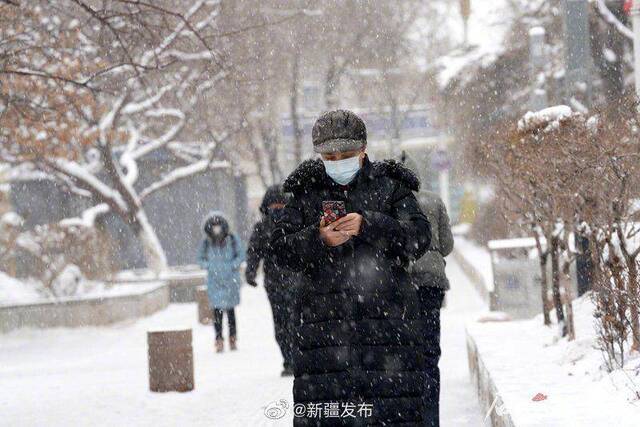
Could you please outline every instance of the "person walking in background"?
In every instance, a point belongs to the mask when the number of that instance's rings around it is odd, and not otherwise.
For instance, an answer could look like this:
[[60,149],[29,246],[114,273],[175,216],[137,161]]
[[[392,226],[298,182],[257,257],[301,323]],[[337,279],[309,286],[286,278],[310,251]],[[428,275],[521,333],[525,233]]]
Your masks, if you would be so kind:
[[209,300],[213,315],[215,335],[215,348],[218,353],[223,352],[224,344],[222,330],[223,316],[226,312],[229,332],[229,350],[237,350],[237,328],[234,308],[240,303],[240,288],[241,284],[240,269],[241,265],[245,260],[245,252],[239,239],[230,232],[228,222],[222,213],[214,212],[205,219],[204,230],[205,236],[200,245],[198,253],[199,265],[207,271],[207,288]]
[[257,286],[256,277],[260,262],[263,260],[264,284],[271,306],[276,340],[280,348],[283,358],[283,367],[282,376],[293,376],[292,361],[295,342],[295,337],[293,331],[292,319],[294,308],[294,299],[297,277],[296,273],[277,265],[276,258],[271,242],[274,226],[274,217],[280,215],[288,199],[280,185],[275,185],[268,188],[261,204],[260,210],[262,217],[260,221],[255,224],[247,250],[247,266],[245,272],[246,282],[253,286]]
[[[439,426],[440,371],[438,365],[441,353],[440,342],[440,313],[446,293],[450,286],[445,270],[446,263],[444,258],[452,252],[454,245],[454,241],[449,218],[445,204],[437,194],[426,190],[421,190],[418,194],[418,201],[421,208],[427,217],[431,226],[431,242],[426,253],[420,258],[410,263],[409,270],[412,284],[417,287],[424,319],[425,333],[426,376],[425,401],[430,414],[428,426]],[[403,152],[402,163],[417,173],[417,168]]]
[[[425,386],[422,322],[416,289],[410,285],[406,268],[408,261],[421,257],[429,246],[429,222],[419,207],[413,191],[419,188],[419,180],[410,170],[396,162],[371,162],[366,154],[367,135],[365,123],[354,112],[339,110],[323,114],[315,123],[312,133],[313,148],[323,159],[304,161],[286,180],[282,188],[293,195],[277,221],[272,240],[279,264],[302,273],[297,299],[296,331],[299,342],[295,354],[293,395],[295,404],[320,406],[324,404],[369,405],[371,412],[368,417],[350,421],[359,425],[423,425],[425,418],[423,395]],[[302,416],[294,418],[294,425],[336,425],[335,419],[316,419]]]

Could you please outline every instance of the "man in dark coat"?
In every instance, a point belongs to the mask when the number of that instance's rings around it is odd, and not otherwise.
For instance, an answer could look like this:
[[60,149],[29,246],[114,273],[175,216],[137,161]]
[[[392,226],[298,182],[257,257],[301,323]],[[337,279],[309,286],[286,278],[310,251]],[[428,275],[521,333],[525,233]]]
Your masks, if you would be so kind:
[[[418,290],[425,321],[425,334],[426,376],[427,380],[425,399],[430,416],[428,426],[439,426],[440,371],[438,365],[441,353],[440,342],[441,329],[440,320],[440,313],[446,292],[450,286],[445,269],[446,264],[445,259],[453,250],[454,240],[446,207],[443,201],[437,194],[422,189],[417,196],[420,207],[427,217],[431,226],[431,242],[427,251],[421,258],[412,262],[409,267],[411,282]],[[417,165],[403,152],[402,163],[417,173]]]
[[432,229],[432,240],[426,255],[412,263],[409,269],[412,283],[417,287],[425,321],[425,333],[426,343],[425,347],[427,384],[425,396],[430,415],[431,413],[429,426],[439,427],[440,372],[438,365],[441,353],[440,342],[441,329],[440,324],[440,312],[443,304],[445,293],[449,288],[449,281],[445,272],[445,262],[444,258],[452,252],[454,243],[446,208],[440,197],[436,194],[424,191],[417,195],[420,205],[430,222]]
[[[323,114],[314,125],[312,135],[315,151],[322,155],[322,160],[305,161],[285,181],[284,190],[294,193],[274,231],[274,248],[281,264],[303,273],[296,300],[298,347],[295,354],[294,373],[294,425],[425,425],[423,327],[416,289],[410,285],[406,268],[409,261],[419,258],[430,244],[429,222],[421,211],[412,190],[418,190],[419,181],[412,172],[396,162],[371,163],[366,155],[366,128],[361,119],[352,112],[338,110]],[[323,212],[323,201],[343,201],[348,215],[328,224]]]
[[246,282],[253,286],[257,286],[255,281],[260,262],[263,260],[264,284],[272,310],[276,340],[280,348],[283,358],[283,367],[282,376],[293,376],[292,361],[294,344],[293,327],[292,322],[295,286],[297,274],[276,264],[274,251],[271,245],[271,239],[274,228],[273,218],[281,213],[288,199],[286,195],[278,184],[268,188],[261,204],[260,210],[262,217],[260,221],[255,224],[250,240],[247,252],[247,264],[245,272]]

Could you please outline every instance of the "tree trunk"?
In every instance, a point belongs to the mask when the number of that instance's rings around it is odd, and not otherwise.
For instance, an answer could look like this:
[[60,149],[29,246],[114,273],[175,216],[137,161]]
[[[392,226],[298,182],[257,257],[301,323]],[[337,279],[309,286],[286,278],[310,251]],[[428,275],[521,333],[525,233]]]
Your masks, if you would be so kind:
[[146,214],[143,209],[139,209],[130,219],[130,225],[132,229],[142,245],[144,257],[148,267],[156,274],[166,270],[168,266],[166,256],[155,231],[149,222]]
[[[347,55],[346,57],[340,56],[330,53],[327,58],[328,66],[324,78],[324,102],[326,110],[333,110],[338,108],[340,100],[339,101],[338,92],[341,80],[350,65],[352,65],[355,57]],[[360,39],[359,35],[352,43],[356,43]]]
[[332,110],[333,86],[333,81],[334,63],[330,60],[330,64],[325,75],[324,82],[324,96],[325,110]]
[[551,253],[552,271],[552,286],[553,300],[556,311],[557,323],[562,326],[562,337],[566,336],[567,332],[567,326],[566,324],[560,290],[560,267],[558,238],[555,235],[550,238],[551,244],[550,249]]
[[270,128],[266,133],[265,139],[266,141],[266,150],[268,158],[268,162],[272,177],[272,183],[277,183],[281,182],[283,178],[282,175],[283,175],[278,157],[278,153],[279,139]]
[[401,133],[400,113],[396,98],[392,97],[390,101],[391,106],[390,113],[390,119],[392,126],[392,132],[391,137],[389,143],[389,158],[396,158],[399,153],[397,153],[398,144],[400,143]]
[[541,276],[541,298],[543,313],[544,323],[545,327],[551,324],[550,315],[550,308],[548,298],[548,277],[547,273],[548,251],[543,251],[539,234],[534,230],[536,244],[536,248],[538,253]]
[[633,338],[632,349],[640,352],[640,326],[638,308],[638,304],[640,303],[640,299],[638,293],[638,271],[636,259],[630,257],[627,259],[628,277],[629,282],[628,286],[630,298],[630,306],[629,304],[631,319],[631,326]]
[[575,340],[575,329],[573,309],[572,303],[573,299],[572,283],[570,273],[570,264],[571,264],[568,260],[563,266],[563,280],[562,282],[565,295],[566,319],[567,331],[569,340]]
[[572,341],[576,339],[575,328],[573,310],[572,303],[571,299],[568,298],[566,306],[567,306],[567,328],[566,326],[568,336],[568,340]]
[[544,323],[547,326],[551,324],[550,315],[550,306],[548,298],[548,287],[549,289],[548,280],[547,264],[548,262],[548,252],[544,253],[540,253],[542,251],[539,251],[540,268],[541,272],[541,298],[543,311]]

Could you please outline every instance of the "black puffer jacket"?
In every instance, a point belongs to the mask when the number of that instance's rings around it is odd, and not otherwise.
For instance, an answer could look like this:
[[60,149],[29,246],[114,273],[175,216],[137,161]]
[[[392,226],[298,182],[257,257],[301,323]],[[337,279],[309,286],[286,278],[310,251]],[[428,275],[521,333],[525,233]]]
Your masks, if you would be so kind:
[[[274,246],[280,263],[303,273],[296,302],[298,345],[299,349],[294,359],[295,377],[293,393],[295,404],[320,404],[341,402],[373,404],[373,416],[364,418],[319,418],[295,417],[294,425],[340,425],[339,421],[348,425],[385,424],[422,425],[424,409],[422,398],[425,381],[421,314],[415,288],[408,284],[406,267],[408,261],[420,257],[430,244],[429,222],[419,208],[412,190],[418,190],[419,181],[409,170],[394,162],[372,163],[365,159],[363,167],[353,182],[347,186],[337,185],[326,174],[322,162],[318,160],[304,162],[285,182],[284,189],[293,193],[293,198],[287,205],[274,233]],[[344,200],[348,212],[360,212],[364,218],[360,235],[335,248],[328,247],[320,240],[318,228],[324,200]]]
[[248,283],[255,282],[260,262],[263,259],[264,279],[264,286],[269,290],[275,290],[283,286],[287,281],[287,277],[291,275],[291,271],[281,267],[276,262],[276,257],[271,245],[271,236],[273,232],[274,226],[273,220],[269,215],[265,215],[255,226],[251,235],[247,252],[247,264],[245,272],[245,277]]
[[245,277],[248,282],[254,282],[256,278],[261,259],[263,261],[264,279],[265,288],[269,291],[281,291],[286,287],[292,287],[295,283],[295,275],[290,270],[280,267],[276,262],[276,256],[272,247],[272,236],[275,226],[273,217],[282,214],[281,210],[270,212],[269,205],[276,203],[286,204],[288,198],[279,186],[272,186],[268,188],[261,204],[260,209],[262,216],[261,220],[255,224],[249,243],[247,251],[247,264],[245,272]]

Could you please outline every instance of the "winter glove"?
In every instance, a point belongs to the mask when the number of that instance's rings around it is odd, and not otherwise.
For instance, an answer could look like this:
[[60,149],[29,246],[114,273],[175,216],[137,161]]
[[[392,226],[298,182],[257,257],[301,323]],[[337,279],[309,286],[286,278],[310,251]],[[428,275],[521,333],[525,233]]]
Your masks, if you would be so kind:
[[258,286],[255,280],[247,280],[247,282],[250,286],[255,287],[257,287]]

